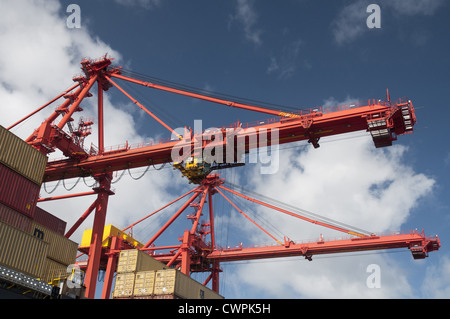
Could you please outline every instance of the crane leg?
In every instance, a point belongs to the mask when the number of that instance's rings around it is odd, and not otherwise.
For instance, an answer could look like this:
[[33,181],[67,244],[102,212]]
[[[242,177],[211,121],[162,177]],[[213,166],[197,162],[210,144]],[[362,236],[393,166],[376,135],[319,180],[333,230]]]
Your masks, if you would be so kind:
[[88,262],[85,279],[86,292],[85,295],[86,298],[94,299],[97,279],[100,264],[102,249],[102,242],[106,216],[107,207],[109,195],[113,194],[110,189],[111,174],[106,174],[99,177],[98,179],[100,186],[95,189],[98,193],[97,203],[93,226],[91,242],[89,252]]
[[[118,259],[118,255],[113,253],[111,253],[108,258],[107,266],[106,270],[105,277],[101,299],[109,299],[109,298],[111,294],[112,283]],[[110,249],[115,250],[119,249],[119,239],[117,236],[113,236],[111,240],[111,245]]]

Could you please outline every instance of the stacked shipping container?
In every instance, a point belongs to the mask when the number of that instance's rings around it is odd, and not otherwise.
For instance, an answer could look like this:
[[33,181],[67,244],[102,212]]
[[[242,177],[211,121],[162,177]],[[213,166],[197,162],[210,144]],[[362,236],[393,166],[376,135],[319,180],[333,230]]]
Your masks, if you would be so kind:
[[137,248],[120,252],[117,269],[117,273],[113,295],[113,299],[222,299],[223,297],[186,275],[177,270],[168,268],[165,264],[161,263]]
[[114,291],[113,292],[113,298],[128,298],[132,297],[134,293],[135,277],[136,273],[142,271],[147,270],[166,269],[166,265],[156,260],[144,252],[138,249],[123,250],[119,254],[117,265],[117,273]]
[[0,125],[0,163],[2,163],[22,176],[40,186],[44,175],[47,162],[47,157],[43,154]]
[[0,264],[6,267],[17,270],[33,277],[39,278],[43,272],[46,259],[48,252],[48,243],[46,243],[29,234],[9,225],[0,222]]
[[36,206],[47,162],[46,156],[4,128],[0,125],[0,264],[48,282],[57,275],[66,273],[67,266],[74,263],[78,246],[75,242],[69,240],[63,237],[67,223]]

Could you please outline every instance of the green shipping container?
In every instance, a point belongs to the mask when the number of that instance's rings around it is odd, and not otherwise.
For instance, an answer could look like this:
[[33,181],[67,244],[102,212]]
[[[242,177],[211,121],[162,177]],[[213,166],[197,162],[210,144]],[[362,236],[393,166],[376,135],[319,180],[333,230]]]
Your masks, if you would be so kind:
[[25,177],[38,185],[42,184],[43,179],[48,158],[43,154],[11,132],[0,125],[0,163],[1,163]]

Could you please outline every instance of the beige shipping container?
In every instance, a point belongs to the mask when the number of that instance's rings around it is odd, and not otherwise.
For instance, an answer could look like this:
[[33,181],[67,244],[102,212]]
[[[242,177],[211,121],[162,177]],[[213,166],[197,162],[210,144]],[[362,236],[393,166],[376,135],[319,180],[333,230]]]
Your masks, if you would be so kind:
[[113,298],[125,298],[132,297],[134,291],[135,273],[121,273],[116,275],[114,289],[112,294]]
[[154,289],[155,277],[156,271],[144,271],[140,272],[137,272],[135,276],[134,292],[133,294],[135,297],[140,296],[148,296],[153,294]]
[[170,295],[179,297],[183,299],[223,299],[222,296],[188,276],[175,269],[168,269],[164,270],[160,270],[156,271],[155,276],[154,290],[153,292],[154,296]]
[[47,156],[40,152],[17,136],[0,125],[0,162],[7,166],[21,175],[32,181],[38,185],[41,185],[45,171],[46,165],[48,160]]
[[41,280],[45,282],[49,283],[54,279],[63,278],[71,274],[67,272],[68,265],[60,263],[49,258],[46,258],[43,272],[41,276]]
[[78,244],[67,238],[33,221],[30,230],[30,234],[49,244],[48,253],[48,258],[65,265],[74,264],[76,257],[78,248]]
[[48,244],[36,238],[29,234],[7,224],[0,222],[0,264],[6,267],[16,270],[33,277],[40,278],[43,272],[48,251]]
[[151,270],[158,270],[167,268],[166,265],[158,261],[143,251],[136,249],[132,249],[126,250],[120,252],[117,265],[117,273],[125,273],[142,271]]

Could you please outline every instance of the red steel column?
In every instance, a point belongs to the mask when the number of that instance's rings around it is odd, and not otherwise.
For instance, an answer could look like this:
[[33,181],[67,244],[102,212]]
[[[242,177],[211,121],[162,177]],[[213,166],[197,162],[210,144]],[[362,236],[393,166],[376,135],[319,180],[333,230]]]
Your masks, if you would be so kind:
[[[107,264],[103,289],[101,297],[101,299],[109,299],[111,294],[112,283],[118,259],[118,257],[117,253],[110,253]],[[111,245],[110,250],[113,251],[119,249],[120,240],[117,236],[113,236],[111,240]]]
[[217,293],[219,293],[219,282],[220,266],[219,262],[214,262],[213,266],[213,270],[211,274],[212,276],[212,290],[216,292]]
[[181,272],[189,276],[190,276],[190,263],[191,259],[190,256],[191,236],[190,231],[186,230],[183,237],[183,242],[180,249],[181,251]]
[[89,250],[89,257],[85,280],[86,292],[85,294],[86,298],[94,299],[98,273],[99,269],[102,250],[102,241],[109,195],[113,194],[110,190],[111,174],[106,174],[99,177],[98,178],[100,186],[96,190],[98,193],[97,203],[92,233],[90,249]]
[[98,146],[99,154],[103,154],[104,148],[104,124],[103,117],[104,119],[103,112],[103,84],[102,86],[103,80],[99,77],[97,82],[98,90],[98,130],[99,128],[98,137]]

